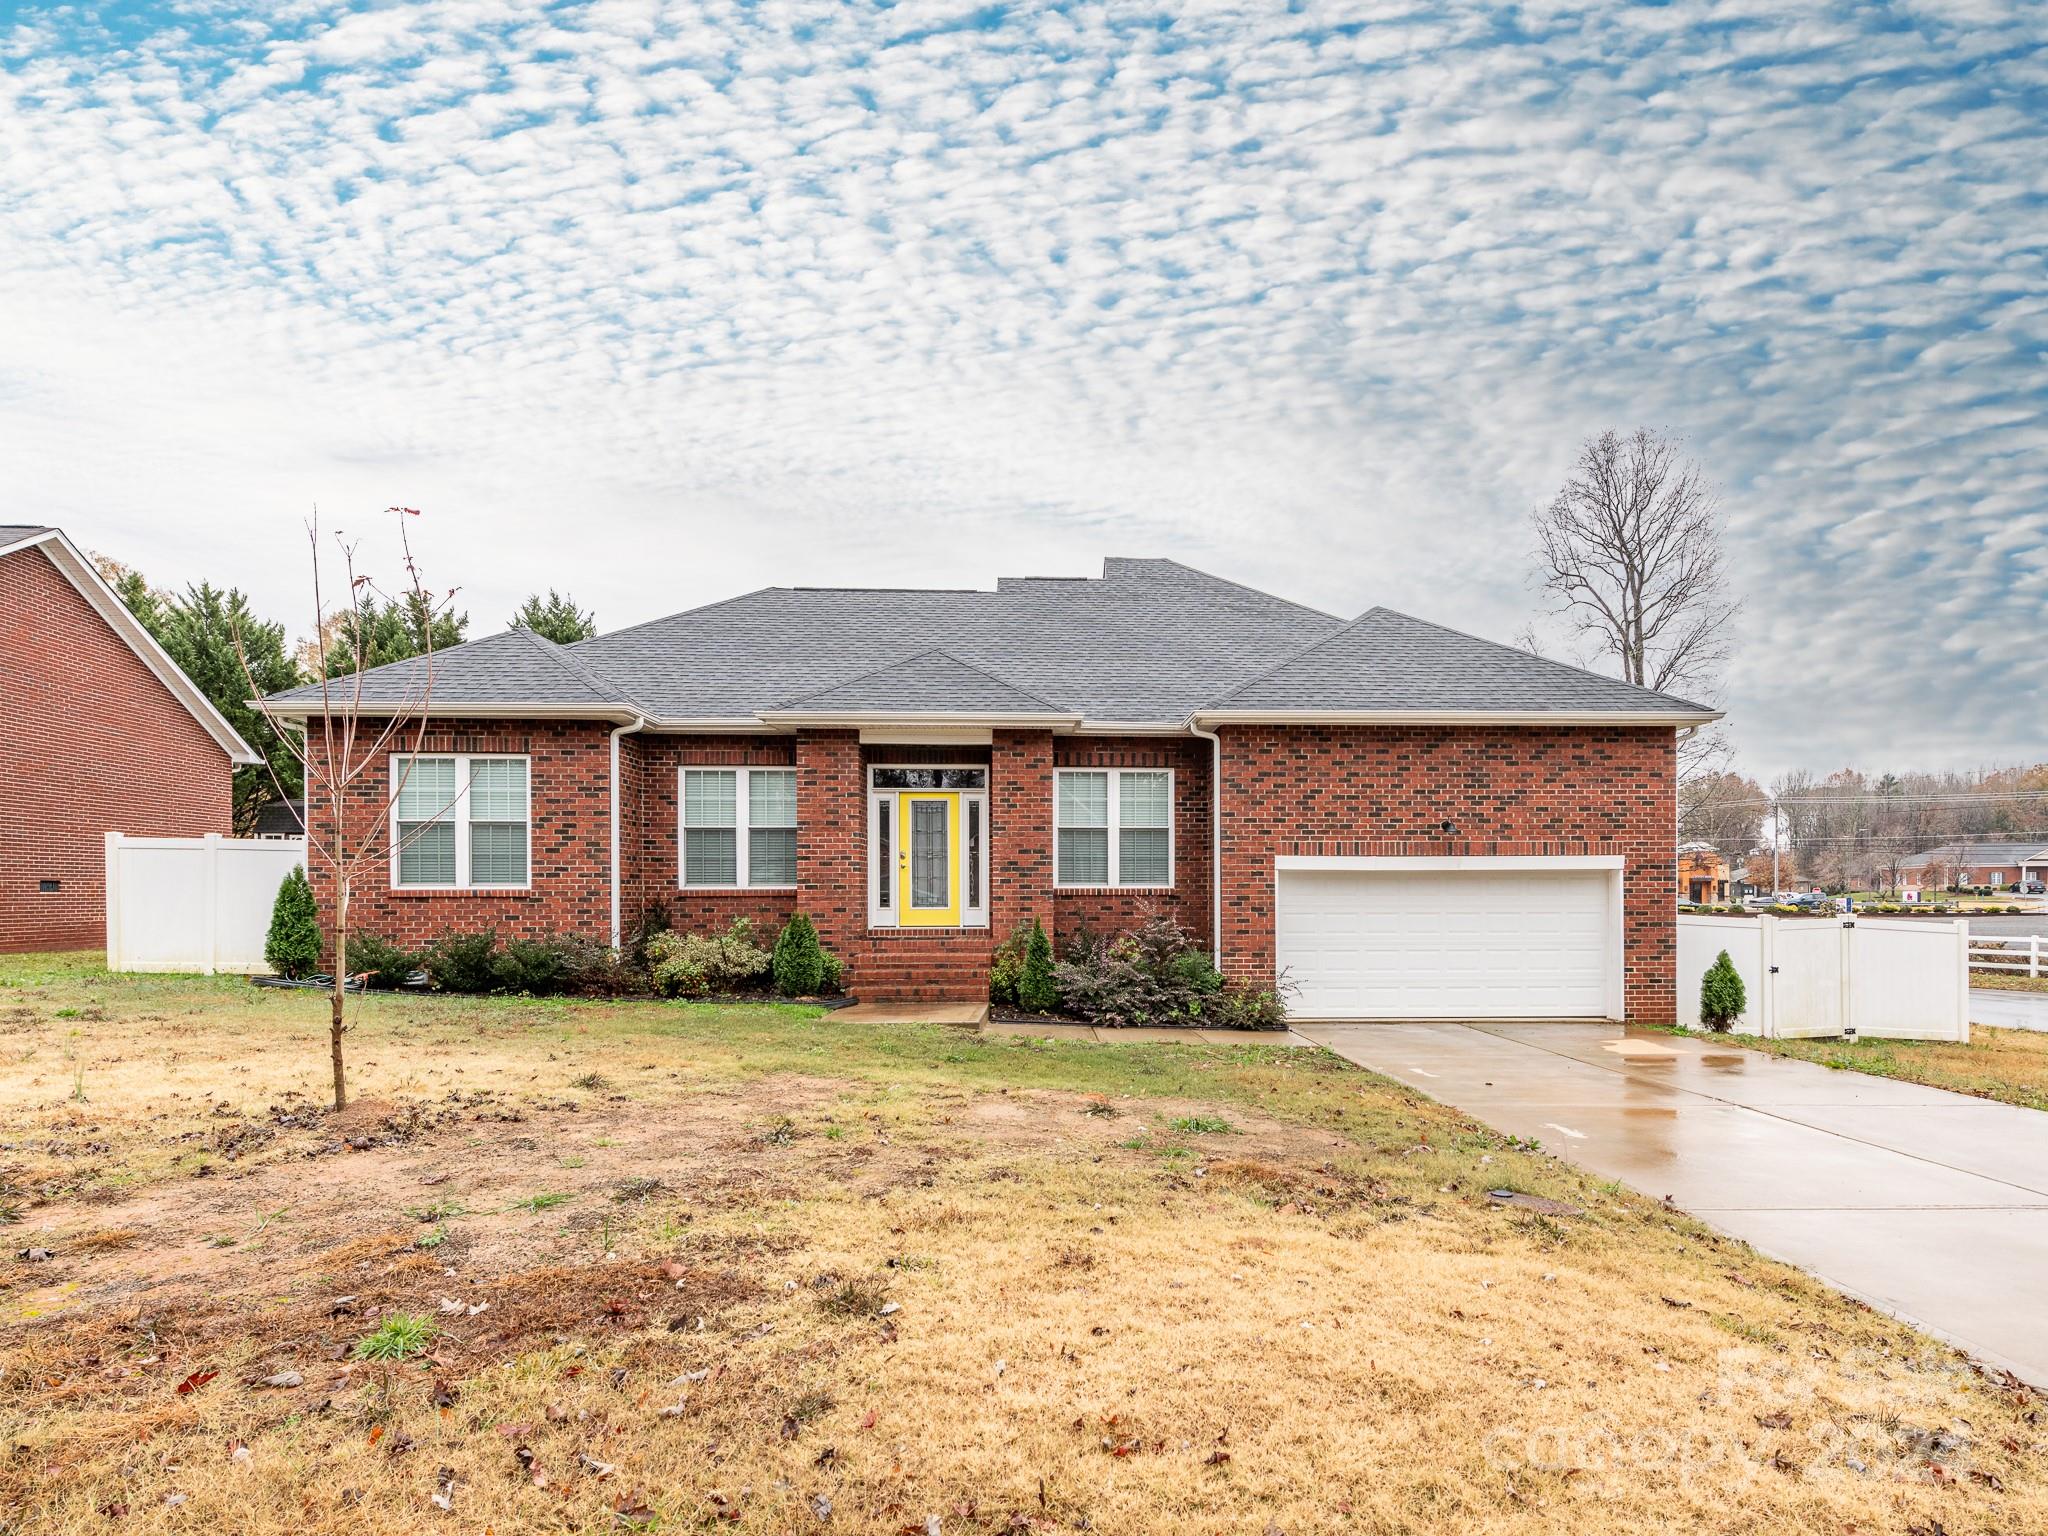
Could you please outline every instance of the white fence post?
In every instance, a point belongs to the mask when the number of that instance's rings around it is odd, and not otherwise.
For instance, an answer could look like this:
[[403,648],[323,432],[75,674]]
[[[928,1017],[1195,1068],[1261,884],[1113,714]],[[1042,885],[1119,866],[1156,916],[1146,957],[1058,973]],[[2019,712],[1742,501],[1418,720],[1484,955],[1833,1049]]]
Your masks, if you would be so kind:
[[104,835],[106,922],[106,945],[108,970],[117,972],[123,969],[122,958],[120,867],[119,853],[120,833],[109,832]]

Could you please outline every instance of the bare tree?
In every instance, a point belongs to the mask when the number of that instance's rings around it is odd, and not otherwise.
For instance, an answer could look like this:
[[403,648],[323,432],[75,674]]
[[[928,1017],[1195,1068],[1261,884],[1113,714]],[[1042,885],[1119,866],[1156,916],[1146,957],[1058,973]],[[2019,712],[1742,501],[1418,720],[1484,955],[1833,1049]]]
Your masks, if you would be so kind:
[[1681,456],[1680,442],[1642,427],[1624,436],[1611,430],[1583,443],[1567,483],[1534,517],[1542,584],[1574,631],[1615,661],[1624,680],[1660,691],[1685,691],[1711,700],[1728,656],[1728,631],[1737,606],[1727,596],[1720,549],[1721,519],[1717,494],[1696,462]]
[[[434,676],[433,618],[447,610],[455,595],[429,596],[410,546],[406,519],[420,515],[414,508],[387,508],[397,517],[404,581],[397,591],[413,611],[427,615],[425,648],[406,687],[397,699],[364,701],[368,625],[363,622],[366,606],[391,599],[370,576],[357,570],[356,545],[335,536],[346,581],[345,598],[330,611],[324,589],[317,511],[306,527],[311,556],[314,621],[308,666],[322,692],[319,720],[296,733],[264,714],[303,769],[309,873],[325,873],[330,897],[322,918],[332,955],[329,1036],[334,1108],[346,1107],[347,1093],[343,1040],[347,1029],[348,942],[353,897],[359,873],[385,865],[410,839],[397,834],[396,807],[414,758],[424,743]],[[405,756],[387,795],[374,777],[394,750]],[[357,648],[345,677],[328,664],[337,645]]]

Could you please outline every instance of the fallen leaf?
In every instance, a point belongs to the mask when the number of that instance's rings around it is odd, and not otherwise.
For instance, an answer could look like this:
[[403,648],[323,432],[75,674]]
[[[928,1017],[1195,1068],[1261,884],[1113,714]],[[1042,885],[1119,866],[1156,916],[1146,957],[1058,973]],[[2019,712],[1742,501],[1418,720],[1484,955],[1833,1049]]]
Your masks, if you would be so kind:
[[814,1494],[810,1500],[810,1507],[815,1517],[822,1522],[829,1521],[832,1513],[832,1504],[828,1497],[822,1494]]
[[297,1387],[303,1384],[303,1374],[293,1370],[284,1370],[262,1379],[260,1385],[272,1388],[286,1389]]
[[219,1374],[217,1370],[194,1371],[177,1385],[176,1392],[180,1395],[188,1395],[215,1379]]
[[859,1425],[859,1429],[866,1430],[874,1428],[877,1421],[876,1411],[871,1409],[864,1417]]

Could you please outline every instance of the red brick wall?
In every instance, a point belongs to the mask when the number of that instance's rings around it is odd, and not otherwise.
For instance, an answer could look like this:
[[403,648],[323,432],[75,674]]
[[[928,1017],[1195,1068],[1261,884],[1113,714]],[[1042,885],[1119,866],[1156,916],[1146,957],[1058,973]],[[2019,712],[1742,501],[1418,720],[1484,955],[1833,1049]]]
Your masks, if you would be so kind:
[[1675,1005],[1675,745],[1671,730],[1420,728],[1225,726],[1220,800],[1223,850],[1224,968],[1230,974],[1264,982],[1274,977],[1274,858],[1279,855],[1502,856],[1620,854],[1627,860],[1624,882],[1625,1002],[1631,1019],[1671,1023]]
[[[745,916],[754,922],[756,941],[769,946],[796,907],[796,891],[683,889],[680,877],[680,771],[685,767],[790,767],[796,765],[796,742],[790,736],[663,734],[640,732],[621,738],[632,767],[624,776],[634,808],[622,909],[622,925],[629,938],[650,904],[664,907],[674,928],[684,932],[709,934],[724,929],[736,917]],[[806,815],[800,787],[799,820],[800,855]]]
[[1192,740],[1131,737],[1064,736],[1052,739],[1055,768],[1166,768],[1174,773],[1174,884],[1171,889],[1054,891],[1054,906],[1061,933],[1081,926],[1099,932],[1115,932],[1130,928],[1154,911],[1170,916],[1188,930],[1196,946],[1207,950],[1211,941],[1211,744],[1205,739]]
[[[450,720],[433,722],[418,746],[423,753],[512,753],[528,755],[531,827],[530,890],[521,893],[394,890],[388,858],[357,871],[351,926],[406,945],[420,945],[445,933],[496,929],[502,938],[572,933],[606,941],[610,922],[609,735],[612,727],[604,722]],[[389,799],[391,781],[387,759],[359,777],[350,794],[348,816],[355,842],[374,824]],[[308,871],[323,910],[331,904],[332,868],[315,856]],[[309,820],[315,837],[324,837],[333,819],[318,792],[309,795]],[[414,732],[406,731],[399,751],[413,751]],[[388,835],[378,834],[378,847],[388,847]]]
[[[0,557],[0,952],[92,948],[104,944],[104,834],[188,836],[231,832],[231,764],[226,753],[38,548]],[[58,880],[58,892],[43,893],[40,882]]]
[[1035,916],[1056,934],[1057,911],[1053,893],[1053,737],[1045,731],[997,731],[992,738],[990,787],[991,855],[990,921],[992,934],[998,941]]
[[811,917],[825,945],[847,956],[867,932],[865,868],[866,828],[866,789],[857,731],[800,731],[795,741],[798,776],[798,877],[797,908]]

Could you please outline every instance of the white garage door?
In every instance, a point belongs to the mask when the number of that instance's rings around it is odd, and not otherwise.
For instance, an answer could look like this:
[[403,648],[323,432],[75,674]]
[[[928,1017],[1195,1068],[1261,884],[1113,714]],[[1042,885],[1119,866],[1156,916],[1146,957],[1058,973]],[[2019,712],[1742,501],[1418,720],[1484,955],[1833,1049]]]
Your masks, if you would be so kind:
[[1533,1018],[1606,1017],[1618,1011],[1620,954],[1612,908],[1614,876],[1608,869],[1282,870],[1278,873],[1277,962],[1300,989],[1290,1008],[1302,1018]]

